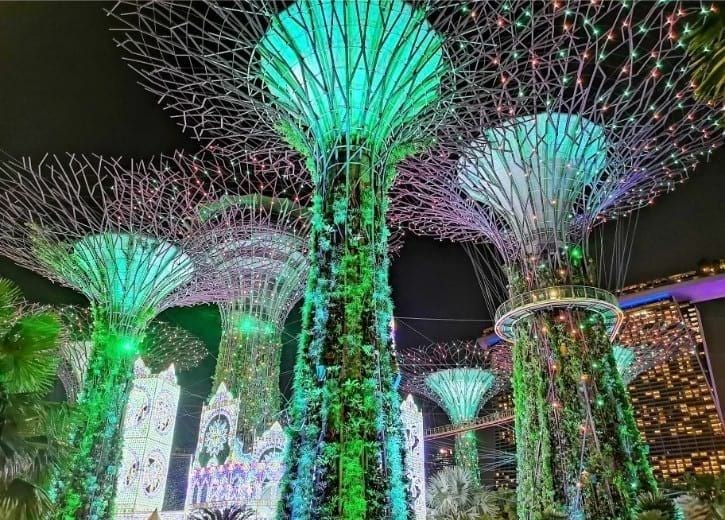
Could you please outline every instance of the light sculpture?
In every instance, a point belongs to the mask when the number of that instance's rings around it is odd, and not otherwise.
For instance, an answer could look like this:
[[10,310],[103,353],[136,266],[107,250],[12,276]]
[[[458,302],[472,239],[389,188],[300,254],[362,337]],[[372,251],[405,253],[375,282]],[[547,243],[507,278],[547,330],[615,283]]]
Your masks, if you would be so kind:
[[[164,321],[155,320],[150,323],[139,347],[139,354],[146,362],[146,366],[154,373],[160,372],[173,363],[176,372],[195,368],[209,353],[204,343],[192,334],[181,328]],[[69,402],[75,402],[84,383],[87,368],[93,352],[92,329],[93,324],[90,309],[76,306],[66,306],[58,309],[65,332],[64,339],[61,344],[58,374]]]
[[[404,349],[398,353],[398,359],[403,377],[402,387],[407,391],[423,396],[439,405],[447,414],[453,425],[462,426],[474,420],[487,401],[508,385],[511,369],[510,349],[505,344],[491,347],[482,346],[476,341],[453,341]],[[455,435],[454,462],[479,479],[479,466],[477,441],[475,429],[467,429]]]
[[[636,494],[657,488],[610,345],[623,318],[615,297],[597,284],[620,284],[626,267],[626,221],[615,232],[615,252],[611,266],[595,253],[591,232],[598,224],[625,217],[651,203],[658,194],[673,190],[722,140],[716,106],[698,103],[692,98],[691,66],[680,40],[691,6],[672,3],[555,2],[552,8],[566,14],[551,30],[571,33],[573,48],[554,50],[563,60],[542,60],[537,53],[509,50],[520,55],[519,68],[535,67],[537,76],[521,77],[515,65],[501,75],[507,87],[496,101],[500,109],[492,118],[487,111],[469,136],[459,133],[463,146],[454,154],[443,151],[431,162],[400,167],[399,217],[419,232],[474,244],[489,243],[495,252],[475,255],[484,271],[496,260],[504,269],[507,299],[495,312],[497,334],[513,344],[519,519],[535,519],[551,507],[559,508],[571,518],[632,518]],[[499,289],[488,282],[488,295]]]
[[121,416],[131,387],[132,365],[141,348],[148,325],[157,314],[168,307],[212,301],[223,298],[220,286],[212,294],[204,289],[215,283],[212,272],[204,271],[200,253],[195,244],[195,202],[201,195],[171,172],[166,161],[135,163],[71,155],[66,158],[48,157],[37,163],[7,159],[0,164],[0,251],[18,264],[84,294],[91,303],[93,348],[77,400],[78,419],[69,442],[75,448],[71,458],[59,469],[53,491],[58,518],[109,518],[120,453]]
[[115,496],[113,516],[115,520],[131,519],[140,516],[147,516],[156,511],[162,511],[180,392],[173,364],[156,375],[139,358],[134,365],[134,377],[122,424],[123,445]]
[[[312,181],[311,262],[290,414],[290,446],[280,517],[300,519],[351,518],[407,518],[409,513],[403,476],[401,426],[398,414],[399,398],[394,390],[388,325],[391,309],[388,282],[388,192],[398,161],[428,146],[443,125],[457,126],[465,116],[465,100],[498,87],[497,71],[481,64],[490,56],[480,51],[485,41],[493,49],[523,34],[534,34],[537,24],[499,25],[495,9],[475,11],[457,2],[302,0],[288,4],[262,0],[232,4],[123,3],[112,12],[122,24],[119,44],[127,51],[129,64],[144,77],[144,83],[209,150],[235,159],[256,150],[294,149],[303,157]],[[508,3],[515,10],[530,2]]]
[[211,174],[219,177],[204,184],[205,202],[199,205],[199,217],[202,222],[200,244],[207,253],[210,268],[218,273],[217,277],[235,297],[230,301],[221,303],[222,338],[214,376],[214,390],[223,382],[241,404],[236,434],[247,447],[279,418],[280,404],[279,379],[283,330],[288,314],[303,294],[309,267],[307,252],[309,237],[309,211],[302,205],[310,199],[287,172],[298,167],[293,160],[282,157],[273,162],[256,159],[234,165],[217,160],[186,160],[186,164],[179,168],[192,174]]
[[404,431],[404,437],[406,453],[405,458],[406,475],[409,483],[409,491],[415,520],[425,520],[427,511],[425,472],[425,448],[423,414],[409,393],[401,404],[401,415]]

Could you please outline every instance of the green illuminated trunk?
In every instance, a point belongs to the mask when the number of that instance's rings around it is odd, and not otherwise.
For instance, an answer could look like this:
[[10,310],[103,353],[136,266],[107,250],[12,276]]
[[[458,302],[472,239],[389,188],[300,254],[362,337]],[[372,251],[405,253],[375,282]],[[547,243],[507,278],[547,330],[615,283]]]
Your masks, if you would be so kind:
[[74,411],[74,424],[71,438],[72,456],[60,466],[54,489],[57,506],[55,518],[59,520],[90,519],[99,520],[111,518],[112,504],[121,454],[123,414],[130,390],[133,377],[133,355],[120,349],[119,341],[106,332],[107,328],[96,324],[94,335],[94,350],[83,387]]
[[399,398],[394,388],[389,326],[391,307],[388,273],[387,231],[385,223],[387,199],[384,174],[372,172],[371,164],[377,164],[366,155],[353,156],[353,151],[343,148],[323,171],[324,185],[318,186],[314,210],[311,252],[312,262],[303,312],[303,328],[296,362],[290,427],[291,441],[286,461],[287,471],[283,484],[280,517],[293,520],[384,519],[404,520],[409,516],[403,469],[403,449],[399,411]]
[[[618,372],[607,333],[602,325],[584,311],[558,311],[556,316],[535,316],[527,334],[521,333],[514,347],[514,383],[519,484],[519,519],[524,520],[538,519],[550,504],[562,504],[570,518],[580,519],[627,520],[634,518],[635,497],[640,493],[656,490],[656,484],[634,418],[628,395]],[[540,449],[550,450],[551,457],[536,457],[537,444]],[[525,502],[529,507],[520,508]]]
[[251,330],[227,327],[223,335],[214,380],[215,390],[221,382],[225,383],[234,396],[240,399],[241,406],[238,423],[237,431],[245,446],[251,446],[254,438],[262,434],[278,418],[280,403],[279,380],[281,348],[281,329],[264,321],[261,326]]
[[475,431],[471,430],[459,434],[455,436],[454,455],[455,466],[467,469],[477,482],[480,480],[479,464],[478,457],[478,445]]

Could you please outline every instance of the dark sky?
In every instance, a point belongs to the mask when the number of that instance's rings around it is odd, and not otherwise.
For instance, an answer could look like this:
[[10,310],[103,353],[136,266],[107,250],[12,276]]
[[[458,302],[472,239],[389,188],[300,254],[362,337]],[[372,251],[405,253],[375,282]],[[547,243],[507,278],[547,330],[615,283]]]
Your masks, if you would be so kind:
[[[86,2],[13,3],[0,1],[0,148],[13,155],[38,157],[46,153],[85,152],[141,158],[182,148],[193,152],[197,148],[156,104],[156,99],[136,84],[137,77],[122,61],[102,8],[112,5]],[[391,273],[397,315],[406,318],[399,320],[397,340],[401,346],[436,340],[473,338],[489,324],[473,271],[461,247],[427,239],[409,238]],[[688,183],[641,213],[628,280],[639,281],[694,269],[699,258],[725,257],[725,153],[721,150],[708,165],[703,165]],[[202,367],[181,377],[184,388],[182,414],[189,417],[178,426],[177,444],[184,448],[194,443],[200,402],[208,391],[213,360],[208,360]],[[18,282],[30,300],[42,302],[84,302],[83,298],[72,291],[58,287],[0,258],[0,274]],[[180,324],[201,336],[214,352],[219,338],[219,318],[215,308],[209,306],[195,309],[172,309],[161,317]],[[725,306],[722,302],[704,307],[712,353],[725,352]],[[283,387],[287,386],[299,316],[297,308],[288,321],[283,361]],[[718,373],[717,380],[725,380],[725,373]],[[446,318],[441,320],[409,318]]]

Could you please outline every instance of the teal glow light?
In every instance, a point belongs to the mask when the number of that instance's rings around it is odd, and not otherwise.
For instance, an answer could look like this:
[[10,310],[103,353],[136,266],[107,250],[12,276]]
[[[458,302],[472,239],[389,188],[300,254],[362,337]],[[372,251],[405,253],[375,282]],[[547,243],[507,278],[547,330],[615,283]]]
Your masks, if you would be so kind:
[[453,368],[438,371],[426,376],[425,383],[429,389],[439,397],[441,405],[449,416],[452,423],[457,424],[472,420],[476,417],[480,408],[484,403],[484,398],[493,387],[496,380],[496,375],[492,371],[475,368]]
[[318,146],[329,145],[344,136],[348,142],[357,140],[380,144],[415,118],[438,98],[444,66],[442,40],[427,22],[423,12],[413,9],[401,0],[376,1],[364,0],[299,0],[273,19],[257,49],[260,59],[260,75],[268,89],[295,126],[301,124],[309,128]]
[[474,144],[466,158],[461,161],[458,175],[460,183],[472,198],[490,207],[522,235],[543,231],[554,231],[564,228],[581,209],[576,206],[582,201],[587,186],[596,185],[606,166],[607,141],[604,128],[576,114],[554,113],[542,113],[535,116],[514,117],[508,125],[486,130],[482,141]]
[[631,371],[635,360],[635,353],[630,349],[616,344],[612,349],[618,371],[625,384],[628,384],[632,379],[634,375]]
[[152,319],[160,305],[172,292],[191,279],[193,268],[190,258],[178,248],[164,241],[126,234],[106,233],[86,237],[74,243],[60,267],[64,276],[113,317],[118,316],[120,320]]

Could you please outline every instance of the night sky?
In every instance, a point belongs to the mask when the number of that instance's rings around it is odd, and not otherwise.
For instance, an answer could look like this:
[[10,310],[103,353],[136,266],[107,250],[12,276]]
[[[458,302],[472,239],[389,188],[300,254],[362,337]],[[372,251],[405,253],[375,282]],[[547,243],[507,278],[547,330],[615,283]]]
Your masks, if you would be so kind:
[[[11,155],[39,157],[46,153],[78,152],[142,158],[179,149],[195,152],[197,145],[177,127],[156,103],[156,99],[137,85],[137,77],[122,61],[109,28],[111,21],[102,10],[111,3],[1,3],[0,8],[0,148]],[[397,341],[402,346],[438,340],[473,338],[490,325],[473,270],[463,250],[458,246],[409,236],[399,257],[394,261],[391,274],[398,326]],[[658,200],[655,205],[641,212],[629,274],[630,283],[695,269],[699,259],[725,257],[725,152],[721,150],[679,190]],[[207,359],[203,366],[180,377],[183,386],[181,420],[177,428],[177,447],[185,452],[193,450],[201,401],[208,392],[214,359]],[[85,299],[73,291],[56,286],[0,257],[0,275],[18,282],[29,300],[50,303],[82,303]],[[164,312],[162,318],[182,325],[203,338],[214,353],[219,339],[219,314],[213,306],[190,309],[174,309]],[[725,385],[725,301],[716,302],[701,307],[719,386]],[[286,326],[282,386],[287,390],[299,321],[299,306],[292,313]]]

